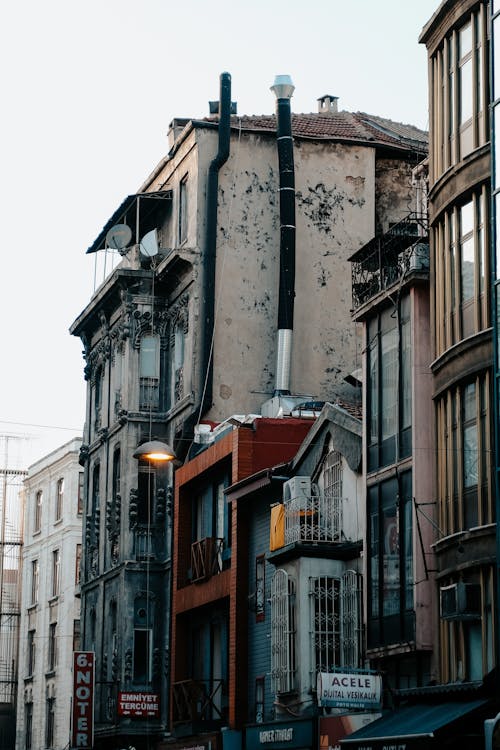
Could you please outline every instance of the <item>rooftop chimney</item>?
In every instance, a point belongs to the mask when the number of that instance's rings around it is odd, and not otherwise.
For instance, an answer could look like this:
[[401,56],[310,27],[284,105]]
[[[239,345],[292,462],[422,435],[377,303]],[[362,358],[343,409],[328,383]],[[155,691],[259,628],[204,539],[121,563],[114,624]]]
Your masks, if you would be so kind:
[[334,113],[338,113],[338,99],[339,97],[331,95],[324,95],[318,99],[318,113],[325,114]]

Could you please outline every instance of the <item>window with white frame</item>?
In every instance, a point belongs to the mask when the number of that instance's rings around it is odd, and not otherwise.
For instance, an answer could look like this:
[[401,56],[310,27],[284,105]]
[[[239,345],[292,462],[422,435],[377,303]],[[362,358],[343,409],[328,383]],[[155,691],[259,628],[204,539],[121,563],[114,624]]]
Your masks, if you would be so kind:
[[34,674],[35,664],[36,638],[36,631],[33,629],[28,631],[27,654],[27,676],[31,676]]
[[277,694],[294,691],[296,670],[295,657],[295,588],[294,581],[284,569],[277,569],[271,581],[271,678],[273,691]]
[[31,600],[30,604],[33,605],[38,602],[39,582],[39,563],[37,559],[31,561]]
[[56,500],[55,517],[55,521],[59,521],[62,517],[63,510],[64,488],[64,478],[60,478],[57,482],[56,491]]
[[43,494],[42,490],[38,490],[36,494],[35,499],[34,527],[34,533],[41,531],[41,521],[43,498]]
[[60,555],[60,551],[61,550],[57,549],[52,551],[52,587],[51,594],[53,598],[59,594],[60,582],[60,566],[61,560]]
[[50,623],[49,627],[48,650],[48,671],[54,671],[57,663],[57,623]]

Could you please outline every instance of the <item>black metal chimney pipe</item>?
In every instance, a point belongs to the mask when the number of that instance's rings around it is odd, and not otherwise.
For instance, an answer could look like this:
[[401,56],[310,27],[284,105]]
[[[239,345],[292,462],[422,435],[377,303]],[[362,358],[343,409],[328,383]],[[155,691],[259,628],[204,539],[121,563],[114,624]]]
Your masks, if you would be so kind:
[[191,414],[183,423],[181,434],[174,438],[174,449],[179,458],[186,455],[186,447],[193,437],[194,427],[211,406],[213,398],[213,371],[212,338],[214,330],[216,254],[217,234],[219,171],[228,159],[230,152],[231,81],[231,75],[224,71],[220,76],[219,116],[218,131],[218,152],[209,165],[207,180],[206,205],[205,240],[202,264],[202,311],[200,319],[201,327],[201,347],[199,381],[199,399]]
[[276,76],[275,82],[271,89],[277,97],[276,115],[277,119],[277,141],[279,168],[280,237],[280,263],[278,317],[278,345],[274,396],[289,394],[295,289],[295,261],[296,239],[295,208],[295,182],[290,100],[294,90],[290,76]]
[[208,410],[212,404],[213,370],[212,341],[214,326],[215,302],[215,284],[218,202],[219,171],[228,159],[230,151],[231,79],[231,75],[227,72],[223,72],[220,77],[218,152],[210,164],[208,172],[206,212],[206,231],[204,261],[204,300],[203,333],[202,338],[203,346],[201,374],[202,382],[200,416]]

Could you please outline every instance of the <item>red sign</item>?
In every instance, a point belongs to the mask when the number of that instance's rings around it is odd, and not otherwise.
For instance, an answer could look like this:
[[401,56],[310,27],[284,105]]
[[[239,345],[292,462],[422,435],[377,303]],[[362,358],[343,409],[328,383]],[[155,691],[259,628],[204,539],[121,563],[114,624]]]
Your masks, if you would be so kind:
[[158,694],[134,692],[118,692],[118,715],[122,716],[143,717],[151,717],[160,718],[159,698]]
[[73,688],[72,711],[72,725],[71,744],[72,748],[80,750],[92,750],[93,743],[94,665],[95,661],[94,652],[73,652]]

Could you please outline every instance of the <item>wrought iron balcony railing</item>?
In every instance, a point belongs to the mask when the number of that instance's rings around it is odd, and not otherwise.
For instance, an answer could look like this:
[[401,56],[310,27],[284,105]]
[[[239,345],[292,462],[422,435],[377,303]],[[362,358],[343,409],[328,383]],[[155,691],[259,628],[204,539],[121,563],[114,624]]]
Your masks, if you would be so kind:
[[222,571],[222,555],[224,542],[223,538],[208,537],[198,540],[191,545],[191,581],[196,582],[205,580]]
[[225,682],[221,679],[203,680],[189,679],[173,683],[172,688],[173,714],[173,723],[176,724],[197,721],[225,721],[227,717],[227,710],[224,697]]
[[341,541],[343,526],[343,499],[329,492],[320,492],[310,496],[302,496],[288,500],[284,503],[285,523],[285,545],[296,542],[317,543],[329,543]]
[[352,265],[352,297],[353,309],[356,310],[379,293],[400,282],[411,273],[429,275],[429,264],[428,218],[425,214],[410,213],[407,217],[393,226],[384,234],[373,238],[350,258]]

